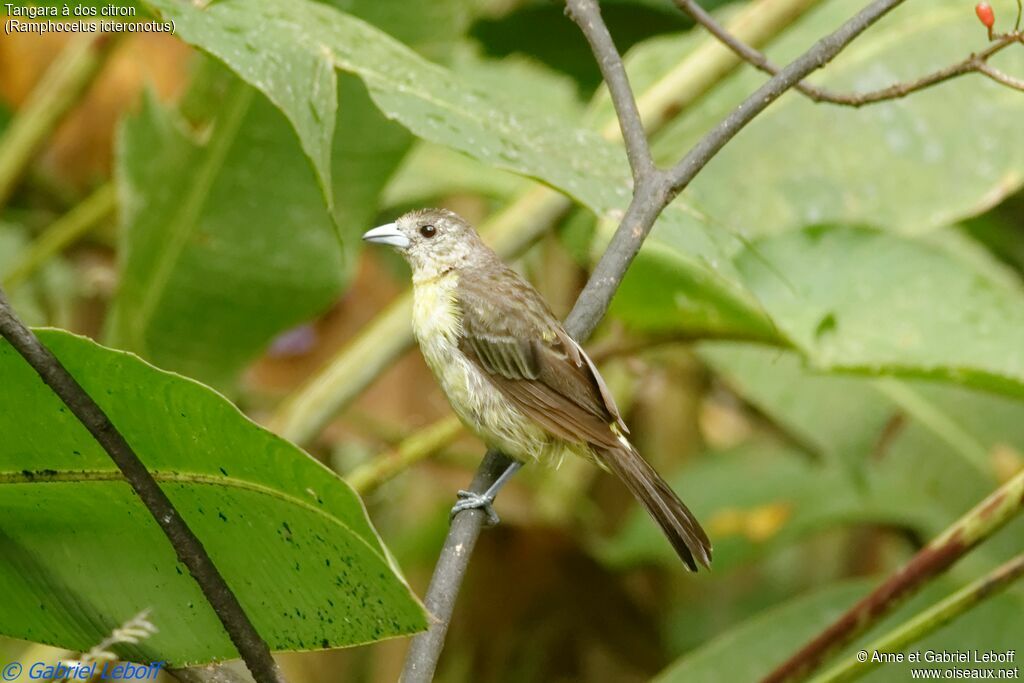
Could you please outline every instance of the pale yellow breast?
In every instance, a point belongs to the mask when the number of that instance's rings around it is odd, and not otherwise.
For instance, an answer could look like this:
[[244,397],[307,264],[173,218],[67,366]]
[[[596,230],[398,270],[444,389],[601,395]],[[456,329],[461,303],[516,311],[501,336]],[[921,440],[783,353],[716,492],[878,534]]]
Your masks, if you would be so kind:
[[480,369],[463,355],[457,346],[462,323],[456,302],[457,273],[451,272],[438,278],[414,283],[413,329],[423,355],[460,419],[489,445],[521,460],[560,455],[560,447],[540,428],[514,408]]
[[433,347],[455,347],[461,328],[461,320],[455,304],[455,298],[458,279],[456,272],[450,272],[437,278],[416,283],[414,290],[413,311],[412,323],[415,334],[426,354],[425,341]]

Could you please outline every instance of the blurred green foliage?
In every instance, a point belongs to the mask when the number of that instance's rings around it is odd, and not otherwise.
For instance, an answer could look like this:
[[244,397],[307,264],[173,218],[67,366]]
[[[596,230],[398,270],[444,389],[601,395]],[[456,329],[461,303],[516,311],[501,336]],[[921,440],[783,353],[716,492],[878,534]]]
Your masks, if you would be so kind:
[[[528,468],[498,501],[504,525],[483,535],[458,606],[438,681],[756,680],[1024,465],[1024,95],[971,75],[897,101],[856,109],[816,104],[790,92],[744,130],[664,213],[625,281],[593,346],[643,448],[704,522],[717,549],[712,575],[686,576],[656,528],[616,483],[584,463],[566,462],[561,469]],[[361,253],[359,233],[414,206],[445,204],[479,223],[546,184],[575,202],[520,264],[558,311],[567,310],[630,197],[630,176],[623,150],[592,127],[612,114],[586,43],[558,5],[532,0],[218,0],[148,0],[147,9],[176,23],[176,38],[136,37],[111,56],[110,71],[142,62],[153,71],[113,86],[100,79],[77,111],[79,141],[110,137],[111,164],[100,177],[90,176],[59,129],[46,142],[0,215],[0,282],[45,228],[102,182],[116,182],[118,213],[9,293],[25,320],[92,336],[190,380],[62,331],[42,336],[110,413],[171,493],[276,650],[311,650],[370,642],[423,627],[422,613],[394,564],[422,596],[446,527],[448,506],[479,458],[480,445],[465,437],[380,487],[365,500],[381,544],[354,492],[298,449],[262,430],[193,378],[227,394],[260,421],[404,288],[406,273],[388,255]],[[122,655],[194,663],[231,654],[219,627],[148,518],[98,450],[5,346],[0,347],[0,560],[0,632],[69,648],[85,648],[147,605],[161,633]],[[987,45],[969,2],[936,0],[898,8],[811,79],[832,89],[864,91],[946,66]],[[448,412],[417,357],[396,363],[309,448],[343,475]],[[602,2],[637,92],[651,88],[707,41],[667,0]],[[670,164],[765,78],[744,65],[671,120],[652,142],[658,160]],[[1024,629],[1024,591],[1017,586],[930,636],[920,648],[1007,649]],[[343,651],[282,657],[291,681],[395,680],[404,640]],[[976,550],[882,626],[888,629],[1022,550],[1020,519]],[[5,39],[0,45],[0,137],[42,71],[30,55],[60,47]],[[821,0],[765,48],[781,64],[864,6],[860,0]],[[997,57],[1000,69],[1024,74],[1024,50],[1013,47]],[[725,20],[761,2],[707,3]],[[992,2],[1001,27],[1016,14],[1015,0]],[[870,680],[903,680],[905,669],[881,667]],[[114,89],[119,107],[91,109]],[[343,558],[356,558],[343,578],[334,570]]]

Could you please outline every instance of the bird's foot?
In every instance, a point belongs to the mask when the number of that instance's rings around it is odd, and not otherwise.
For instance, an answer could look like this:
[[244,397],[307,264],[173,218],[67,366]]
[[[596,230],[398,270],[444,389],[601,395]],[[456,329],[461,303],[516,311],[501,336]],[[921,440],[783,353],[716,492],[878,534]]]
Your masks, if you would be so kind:
[[484,511],[487,516],[486,523],[487,526],[495,526],[500,522],[500,518],[494,510],[492,504],[494,500],[494,495],[489,493],[479,494],[471,491],[463,490],[459,490],[457,496],[459,500],[451,509],[450,518],[453,520],[458,513],[465,510],[478,509]]

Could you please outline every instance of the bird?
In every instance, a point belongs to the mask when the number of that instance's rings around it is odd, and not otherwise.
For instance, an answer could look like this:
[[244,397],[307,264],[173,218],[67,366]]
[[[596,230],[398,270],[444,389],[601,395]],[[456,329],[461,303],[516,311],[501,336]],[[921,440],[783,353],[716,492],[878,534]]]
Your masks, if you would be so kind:
[[451,516],[467,509],[482,508],[491,523],[498,523],[492,504],[499,489],[525,462],[559,462],[566,451],[584,457],[616,475],[656,521],[687,568],[697,572],[699,565],[711,568],[712,544],[694,515],[626,437],[629,432],[612,395],[593,361],[566,331],[538,292],[484,243],[469,223],[450,210],[430,208],[413,211],[363,234],[364,241],[390,246],[399,252],[410,265],[413,285],[412,328],[422,354],[459,419],[488,446],[512,458],[512,463],[483,495],[461,490]]

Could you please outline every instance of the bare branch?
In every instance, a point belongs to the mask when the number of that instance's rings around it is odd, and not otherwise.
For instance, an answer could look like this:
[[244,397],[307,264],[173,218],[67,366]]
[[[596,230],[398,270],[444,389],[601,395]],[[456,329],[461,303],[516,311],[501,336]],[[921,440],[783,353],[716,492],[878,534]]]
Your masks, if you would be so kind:
[[769,674],[762,683],[789,683],[806,679],[830,654],[837,651],[878,622],[895,608],[920,590],[980,543],[991,536],[1019,513],[1024,505],[1024,470],[982,501],[921,550],[905,565],[808,643]]
[[109,455],[151,514],[172,545],[179,560],[185,564],[219,619],[257,683],[285,683],[283,678],[266,645],[248,618],[237,598],[217,569],[202,544],[189,527],[123,436],[103,411],[60,362],[17,317],[0,288],[0,333],[38,374],[43,382],[58,396]]
[[670,172],[670,190],[673,196],[685,188],[694,177],[723,146],[772,102],[798,83],[807,75],[828,63],[848,44],[887,13],[901,4],[904,0],[875,0],[831,34],[819,40],[807,51],[781,70],[756,91],[700,141]]
[[[606,311],[611,299],[657,218],[674,196],[748,123],[769,104],[809,73],[823,66],[866,29],[903,0],[876,0],[830,35],[821,40],[752,95],[731,115],[706,135],[673,170],[636,174],[633,197],[610,243],[565,322],[566,331],[578,341],[583,341],[590,335]],[[486,516],[482,510],[467,510],[454,517],[425,599],[426,607],[436,620],[428,632],[414,637],[401,680],[410,683],[431,681],[437,665],[460,586],[467,570],[471,554]],[[602,52],[609,48],[610,38],[599,13],[584,14],[594,25],[581,25],[606,75],[621,67],[621,59],[616,64],[604,63]],[[489,450],[470,488],[477,493],[485,492],[512,461],[500,453]],[[617,85],[609,84],[623,126],[640,125],[634,101],[631,106],[619,100],[633,97],[623,74]],[[594,0],[568,0],[575,13]],[[623,130],[624,139],[634,135]],[[629,154],[640,154],[639,146]]]
[[[424,600],[425,607],[434,620],[428,631],[413,638],[405,663],[401,681],[405,683],[428,683],[433,680],[434,674],[444,643],[456,600],[468,567],[470,558],[487,516],[482,509],[470,509],[460,513],[453,518]],[[512,462],[509,458],[495,451],[488,451],[469,488],[473,492],[482,493],[490,487]]]
[[[992,36],[993,45],[977,55],[973,53],[961,61],[930,73],[912,81],[900,82],[876,90],[859,93],[843,93],[816,86],[806,81],[801,81],[792,87],[813,101],[855,107],[901,98],[913,93],[969,73],[982,73],[1009,87],[1019,89],[1022,82],[992,68],[985,60],[1013,43],[1024,42],[1024,37],[1017,28],[1013,33]],[[675,4],[737,55],[758,69],[773,76],[780,72],[780,68],[773,64],[765,54],[741,41],[731,34],[694,0],[674,0]]]
[[566,10],[571,19],[579,26],[591,47],[607,86],[618,118],[634,180],[634,185],[638,185],[654,172],[655,168],[648,141],[633,93],[620,55],[602,18],[597,0],[567,0]]
[[1010,76],[990,65],[986,62],[980,62],[977,66],[977,71],[991,79],[1006,86],[1020,91],[1024,91],[1024,80],[1018,79]]
[[[1024,575],[1024,554],[1020,554],[974,582],[927,609],[864,648],[868,652],[899,652],[1008,588]],[[859,679],[880,665],[874,658],[862,663],[854,655],[816,678],[814,683],[837,683]]]

